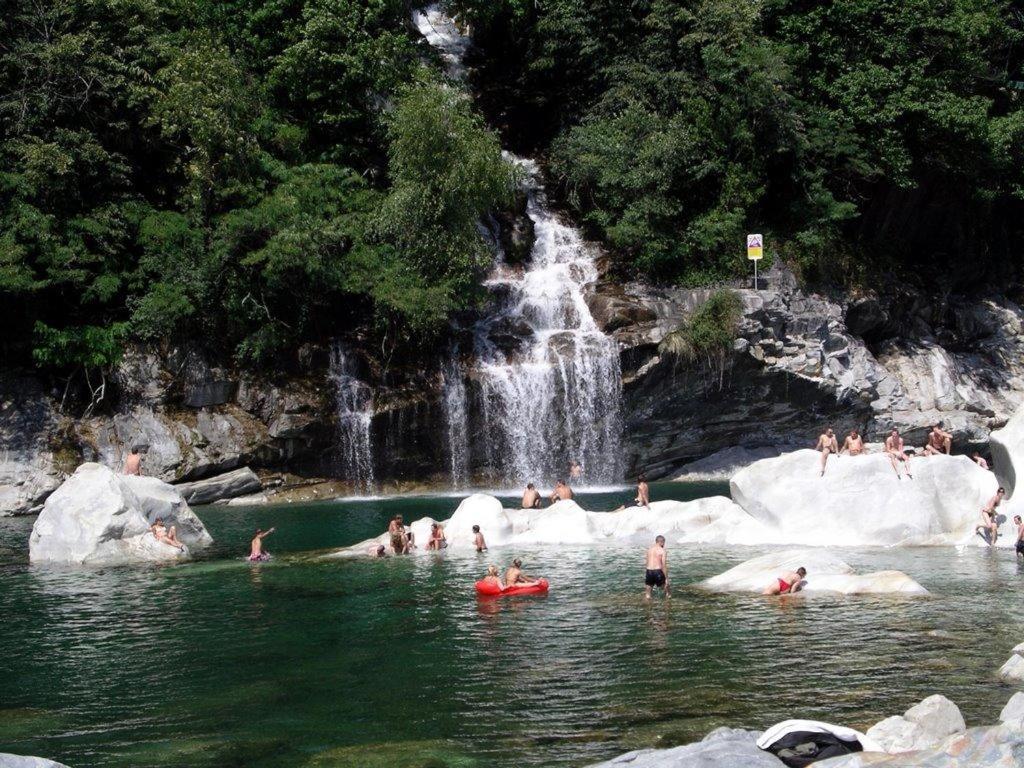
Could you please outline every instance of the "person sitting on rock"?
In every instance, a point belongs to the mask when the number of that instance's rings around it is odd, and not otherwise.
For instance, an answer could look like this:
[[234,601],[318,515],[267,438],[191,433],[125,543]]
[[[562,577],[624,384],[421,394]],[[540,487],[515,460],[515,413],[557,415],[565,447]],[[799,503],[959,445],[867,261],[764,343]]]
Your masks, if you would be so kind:
[[796,571],[787,573],[777,579],[774,583],[764,589],[763,594],[769,595],[794,594],[802,589],[805,583],[805,579],[807,572],[804,567],[799,567]]
[[437,522],[431,524],[431,536],[427,546],[428,550],[438,551],[447,547],[447,543],[443,527]]
[[889,458],[898,479],[901,478],[897,462],[902,462],[904,466],[908,478],[913,479],[910,469],[909,458],[904,450],[904,442],[897,429],[893,428],[890,433],[885,442],[885,451]]
[[273,527],[265,532],[261,529],[256,529],[254,536],[251,542],[250,554],[248,559],[252,562],[262,562],[270,559],[269,553],[263,550],[263,546],[262,542],[264,538],[272,534],[277,529]]
[[952,438],[952,434],[944,431],[941,426],[941,422],[933,425],[931,431],[929,432],[926,444],[923,449],[923,454],[926,456],[944,454],[949,455],[951,450]]
[[370,552],[371,557],[378,558],[385,558],[387,555],[386,551],[386,547],[384,544],[380,544],[375,547],[371,547]]
[[171,526],[169,530],[163,523],[162,518],[158,517],[150,528],[155,538],[161,542],[177,548],[183,552],[185,551],[185,545],[177,539],[176,532],[176,526]]
[[521,586],[528,586],[538,583],[538,579],[525,575],[522,571],[522,561],[517,558],[513,560],[512,566],[507,569],[505,577],[505,581],[506,587]]
[[572,500],[574,496],[572,489],[561,479],[556,482],[554,490],[551,495],[550,499],[552,504],[562,500]]
[[521,509],[539,509],[541,506],[541,496],[533,483],[528,483],[523,495],[521,505]]
[[840,454],[845,452],[850,456],[857,456],[863,454],[865,449],[863,439],[860,435],[857,429],[851,429],[844,441]]
[[474,535],[474,545],[477,552],[482,552],[488,549],[479,525],[472,525],[472,531]]
[[494,565],[489,565],[487,569],[487,574],[482,580],[483,583],[492,584],[503,590],[505,586],[499,574],[498,568]]
[[1019,514],[1012,519],[1017,526],[1017,538],[1015,544],[1015,551],[1018,558],[1024,557],[1024,522]]
[[972,455],[972,461],[985,470],[988,470],[989,468],[988,462],[981,456],[979,452],[975,451]]
[[395,555],[404,554],[407,550],[407,542],[402,515],[394,515],[388,526],[388,531],[392,550]]
[[982,519],[983,521],[982,525],[976,526],[975,532],[985,537],[982,531],[988,530],[987,540],[990,546],[994,546],[998,537],[998,518],[997,509],[1005,494],[1004,487],[999,487],[996,493],[981,510]]
[[838,454],[839,450],[837,441],[833,430],[830,426],[825,432],[820,435],[815,449],[821,453],[820,472],[820,476],[824,475],[827,461],[830,454]]

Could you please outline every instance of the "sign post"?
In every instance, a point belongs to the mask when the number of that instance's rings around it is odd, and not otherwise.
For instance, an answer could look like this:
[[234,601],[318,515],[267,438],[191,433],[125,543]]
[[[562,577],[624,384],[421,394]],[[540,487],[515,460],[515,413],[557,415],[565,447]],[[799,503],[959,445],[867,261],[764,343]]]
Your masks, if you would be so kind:
[[763,236],[760,234],[747,234],[747,259],[753,261],[754,267],[754,290],[758,291],[758,263],[763,257]]

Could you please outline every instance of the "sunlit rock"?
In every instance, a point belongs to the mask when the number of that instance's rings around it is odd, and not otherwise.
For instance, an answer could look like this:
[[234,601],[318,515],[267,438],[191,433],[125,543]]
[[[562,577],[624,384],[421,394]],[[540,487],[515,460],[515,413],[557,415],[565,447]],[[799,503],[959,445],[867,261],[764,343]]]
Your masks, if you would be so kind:
[[1017,471],[1024,460],[1024,408],[1021,408],[1012,416],[1003,428],[992,432],[989,438],[989,442],[993,463],[993,470],[1000,484],[1005,487],[1008,497],[1012,497],[1015,489]]
[[928,590],[901,571],[883,571],[866,574],[856,574],[850,565],[835,555],[825,550],[804,549],[774,552],[746,561],[723,573],[700,582],[697,586],[714,591],[735,591],[760,593],[782,575],[803,566],[807,572],[803,592],[827,592],[850,594],[877,593],[898,593],[910,595],[925,595]]
[[724,727],[712,731],[700,742],[664,750],[647,749],[630,752],[604,762],[594,764],[589,768],[618,768],[623,765],[632,768],[779,768],[783,764],[771,753],[760,750],[756,745],[757,732]]
[[[33,527],[29,543],[31,562],[108,564],[186,559],[190,550],[207,546],[212,540],[199,518],[194,514],[174,487],[156,478],[120,475],[98,464],[87,463],[83,465],[48,498]],[[186,546],[184,551],[155,539],[149,527],[158,517],[169,528],[174,525],[179,540]]]
[[905,712],[902,716],[889,717],[870,728],[866,735],[875,741],[888,753],[910,752],[936,746],[949,736],[966,731],[966,724],[958,707],[946,697],[939,695],[934,695],[925,699]]
[[68,768],[66,765],[44,758],[29,756],[23,756],[6,753],[0,753],[0,768]]
[[963,456],[920,457],[909,460],[912,477],[898,478],[886,454],[829,457],[824,477],[820,475],[820,454],[812,450],[802,450],[757,462],[737,473],[731,480],[732,498],[748,513],[789,543],[819,546],[842,546],[984,543],[973,531],[980,522],[980,509],[998,488],[995,477]]

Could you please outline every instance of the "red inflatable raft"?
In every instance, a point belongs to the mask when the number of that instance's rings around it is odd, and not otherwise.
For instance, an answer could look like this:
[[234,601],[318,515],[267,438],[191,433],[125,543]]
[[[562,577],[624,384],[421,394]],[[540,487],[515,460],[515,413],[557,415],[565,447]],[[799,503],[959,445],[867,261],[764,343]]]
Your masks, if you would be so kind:
[[508,596],[538,594],[546,594],[549,589],[549,582],[545,579],[540,579],[537,583],[524,586],[518,586],[502,589],[493,583],[481,581],[476,582],[475,586],[476,590],[479,595],[493,596]]

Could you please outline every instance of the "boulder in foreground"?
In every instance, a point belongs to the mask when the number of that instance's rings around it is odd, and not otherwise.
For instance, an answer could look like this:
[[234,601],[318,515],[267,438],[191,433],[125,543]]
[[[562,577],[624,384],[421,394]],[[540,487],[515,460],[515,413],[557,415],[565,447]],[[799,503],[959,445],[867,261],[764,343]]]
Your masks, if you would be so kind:
[[883,571],[866,574],[856,574],[846,562],[827,551],[812,549],[803,549],[774,552],[752,559],[699,583],[698,587],[714,591],[734,591],[760,593],[783,573],[793,571],[802,566],[808,571],[805,585],[802,592],[815,593],[826,592],[848,594],[894,593],[910,595],[927,595],[927,590],[909,576],[899,571]]
[[738,472],[730,482],[732,498],[750,515],[789,543],[813,546],[838,546],[947,545],[971,542],[985,544],[973,531],[980,522],[980,509],[994,494],[998,485],[994,476],[963,456],[920,457],[909,460],[913,478],[898,479],[887,456],[881,454],[829,457],[824,477],[820,475],[820,453],[810,450],[802,450],[758,462]]
[[757,732],[723,727],[713,731],[700,742],[668,749],[645,749],[624,754],[610,760],[593,765],[589,768],[619,768],[623,766],[630,768],[779,768],[784,765],[773,755],[756,747]]
[[[33,527],[29,543],[30,561],[34,563],[101,564],[171,561],[187,558],[190,551],[210,545],[212,539],[201,522],[174,487],[156,478],[119,475],[97,463],[82,464],[47,500]],[[167,527],[176,526],[178,539],[187,547],[185,552],[157,540],[148,527],[159,517]]]
[[68,768],[66,765],[44,758],[29,756],[23,756],[6,753],[0,753],[0,768]]
[[874,740],[888,753],[910,752],[929,748],[939,745],[946,737],[966,731],[966,724],[958,707],[946,697],[939,695],[933,695],[907,710],[904,715],[890,717],[878,723],[868,730],[866,735]]

